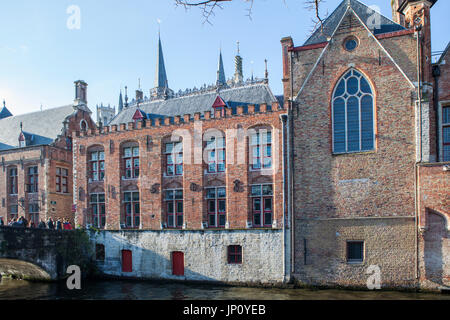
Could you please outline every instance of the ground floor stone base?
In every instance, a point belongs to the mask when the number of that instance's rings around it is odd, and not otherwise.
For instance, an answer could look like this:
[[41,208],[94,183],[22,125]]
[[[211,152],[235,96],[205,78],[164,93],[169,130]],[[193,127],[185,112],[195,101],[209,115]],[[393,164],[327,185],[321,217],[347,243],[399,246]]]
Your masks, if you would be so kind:
[[[91,239],[97,250],[97,264],[101,272],[110,276],[151,279],[164,279],[249,284],[282,284],[284,280],[283,249],[283,230],[225,230],[215,231],[165,230],[163,231],[109,231],[91,232]],[[242,263],[229,263],[229,246],[242,246]],[[104,248],[104,260],[102,254]]]
[[[393,288],[415,288],[417,283],[416,275],[415,240],[415,222],[414,217],[395,217],[391,218],[354,218],[314,220],[310,219],[297,219],[295,234],[295,266],[294,277],[296,282],[306,285],[340,287],[368,288],[368,283],[372,286],[376,286],[378,281],[382,289]],[[353,261],[351,256],[355,254],[349,244],[355,242],[362,243],[362,256],[360,261]]]

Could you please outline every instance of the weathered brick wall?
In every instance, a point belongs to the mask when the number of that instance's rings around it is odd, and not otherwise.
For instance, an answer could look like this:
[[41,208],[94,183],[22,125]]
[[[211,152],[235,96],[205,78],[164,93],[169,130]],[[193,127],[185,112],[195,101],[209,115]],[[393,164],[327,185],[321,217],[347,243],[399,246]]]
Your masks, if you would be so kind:
[[[295,278],[303,284],[313,285],[358,287],[367,289],[367,281],[373,271],[367,274],[369,267],[373,265],[380,267],[381,283],[381,288],[410,287],[415,286],[415,245],[414,218],[409,216],[404,218],[366,218],[344,219],[297,219],[295,225],[296,238],[295,243]],[[360,263],[347,263],[346,242],[352,240],[364,240],[364,261]]]
[[[411,33],[383,37],[379,41],[385,44],[391,58],[354,17],[346,26],[338,29],[294,105],[294,169],[295,259],[295,272],[299,280],[308,283],[365,287],[368,276],[364,273],[370,265],[379,265],[382,273],[382,287],[409,287],[415,284],[414,172],[416,147],[414,98],[415,94],[414,80],[415,39]],[[350,68],[354,68],[363,74],[372,86],[375,112],[375,151],[347,154],[333,154],[331,105],[333,91],[338,81]],[[348,240],[364,240],[365,256],[362,265],[347,264],[345,249]],[[294,96],[300,91],[304,77],[304,66],[309,60],[303,61],[300,54],[298,59],[293,60]],[[359,46],[352,52],[345,51],[343,43],[350,34],[359,38]],[[304,238],[310,255],[304,266]]]
[[[160,230],[162,224],[166,222],[165,207],[163,207],[163,189],[182,188],[184,201],[184,217],[186,229],[202,229],[202,222],[206,222],[206,205],[204,188],[210,186],[226,186],[227,198],[227,220],[230,228],[247,228],[247,221],[251,221],[250,210],[249,186],[253,184],[266,183],[274,183],[274,218],[277,227],[282,227],[283,203],[283,191],[281,155],[281,125],[280,115],[286,112],[274,104],[271,111],[266,111],[266,105],[261,105],[261,112],[254,113],[253,108],[249,107],[249,114],[243,114],[243,108],[238,107],[237,115],[229,115],[225,118],[211,118],[209,113],[205,113],[205,118],[200,120],[200,114],[195,114],[193,122],[189,114],[184,117],[185,122],[180,122],[180,117],[175,117],[175,123],[160,124],[158,118],[153,126],[148,121],[144,128],[142,122],[117,125],[104,128],[104,133],[90,132],[86,135],[74,136],[74,196],[77,207],[77,224],[85,225],[89,212],[88,194],[104,189],[106,195],[106,229],[119,229],[124,209],[122,203],[123,190],[134,189],[140,191],[141,229]],[[194,155],[188,152],[188,145],[193,151],[193,142],[186,137],[183,146],[184,168],[182,177],[166,177],[163,152],[165,143],[174,132],[187,133],[193,138],[195,134],[202,136],[209,129],[216,129],[226,133],[227,153],[227,164],[226,173],[214,174],[206,174],[206,163],[194,163]],[[273,130],[274,166],[275,170],[269,175],[249,171],[248,141],[244,150],[239,150],[230,130],[241,128],[246,130],[259,125],[266,125]],[[140,150],[140,179],[124,180],[121,170],[121,147],[123,143],[132,141],[138,142]],[[87,162],[90,148],[99,146],[105,150],[105,182],[88,183]],[[242,189],[237,192],[234,189],[236,179],[242,182]],[[240,155],[244,155],[245,162],[241,164],[237,160]],[[193,183],[199,186],[199,190],[192,189]],[[234,164],[229,163],[234,157]],[[190,157],[191,163],[187,163]],[[155,187],[156,192],[151,191]]]
[[[154,279],[162,279],[207,281],[243,284],[281,284],[284,278],[283,265],[282,231],[278,230],[236,230],[214,231],[169,231],[103,231],[91,233],[91,240],[96,244],[103,244],[105,248],[105,261],[98,261],[98,265],[101,271],[108,275]],[[184,252],[185,276],[172,276],[172,252]],[[242,245],[242,264],[228,264],[227,255],[227,249],[229,245]],[[132,250],[132,272],[122,272],[122,250]]]
[[450,171],[444,171],[445,164],[431,164],[419,166],[419,226],[420,230],[419,239],[419,258],[420,282],[422,287],[429,289],[437,289],[437,288],[450,285],[450,242],[449,238],[450,232]]

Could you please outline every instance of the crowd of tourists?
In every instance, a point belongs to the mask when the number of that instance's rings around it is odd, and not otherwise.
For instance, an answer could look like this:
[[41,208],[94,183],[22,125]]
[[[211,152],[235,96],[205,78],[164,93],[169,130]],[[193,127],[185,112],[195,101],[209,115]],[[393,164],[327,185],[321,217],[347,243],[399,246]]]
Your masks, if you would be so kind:
[[19,218],[13,218],[6,224],[3,219],[3,217],[0,217],[0,226],[18,227],[27,228],[49,229],[52,230],[72,230],[73,226],[68,219],[57,218],[55,222],[52,218],[48,218],[47,222],[41,219],[37,226],[33,221],[28,221],[23,215]]

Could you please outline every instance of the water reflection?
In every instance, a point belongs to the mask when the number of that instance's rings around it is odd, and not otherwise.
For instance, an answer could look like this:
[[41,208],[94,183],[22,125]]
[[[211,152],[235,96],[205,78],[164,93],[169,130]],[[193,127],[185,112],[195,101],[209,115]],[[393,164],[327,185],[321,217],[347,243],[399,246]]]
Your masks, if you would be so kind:
[[226,287],[214,285],[198,285],[175,283],[124,281],[83,281],[81,290],[70,291],[66,288],[65,283],[33,283],[21,280],[1,279],[0,284],[0,299],[53,300],[67,299],[98,300],[206,300],[334,300],[338,299],[343,300],[353,299],[364,300],[401,300],[418,299],[422,300],[437,299],[450,300],[450,295],[398,292],[373,291],[369,292],[330,290],[290,289],[271,288],[269,289],[257,288]]

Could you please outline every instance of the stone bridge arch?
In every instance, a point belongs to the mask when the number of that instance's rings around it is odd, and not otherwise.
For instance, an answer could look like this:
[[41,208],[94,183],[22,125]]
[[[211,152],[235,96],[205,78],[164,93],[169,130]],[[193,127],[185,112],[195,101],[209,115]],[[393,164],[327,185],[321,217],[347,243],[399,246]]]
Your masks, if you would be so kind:
[[81,266],[85,265],[90,258],[88,254],[83,254],[89,252],[89,242],[85,242],[79,241],[82,231],[77,231],[37,229],[6,227],[0,227],[0,275],[6,276],[7,275],[23,279],[40,280],[57,280],[67,277],[66,269],[69,265],[74,264]]

